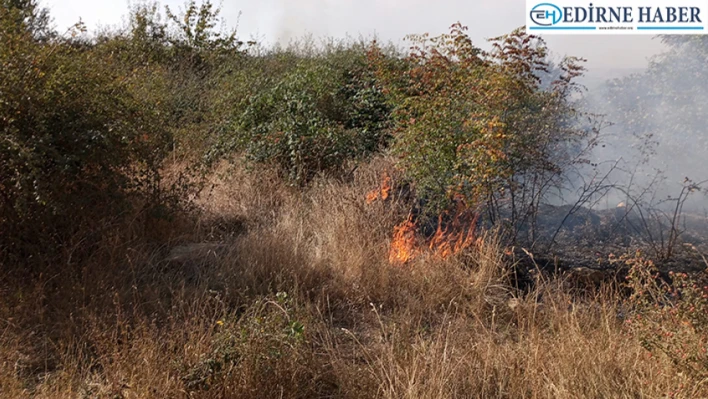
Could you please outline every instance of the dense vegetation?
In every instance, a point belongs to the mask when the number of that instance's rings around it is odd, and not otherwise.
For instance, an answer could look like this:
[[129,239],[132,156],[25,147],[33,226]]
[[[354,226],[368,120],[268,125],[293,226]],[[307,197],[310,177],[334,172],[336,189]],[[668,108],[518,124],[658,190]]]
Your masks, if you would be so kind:
[[[298,43],[285,48],[265,49],[239,40],[235,32],[221,30],[220,10],[210,2],[188,2],[182,15],[148,2],[133,6],[127,26],[90,37],[79,24],[64,34],[53,31],[49,14],[34,0],[0,0],[0,397],[427,397],[694,397],[707,395],[708,289],[688,274],[660,279],[653,262],[638,252],[608,260],[629,278],[597,285],[542,273],[518,277],[518,245],[534,246],[539,239],[536,220],[543,205],[592,164],[602,124],[578,107],[583,60],[569,57],[554,64],[548,57],[544,41],[519,29],[493,40],[489,53],[475,46],[460,23],[439,37],[412,35],[408,52],[371,42]],[[678,40],[665,60],[658,60],[647,73],[659,79],[675,57],[695,57],[692,72],[705,74],[703,41]],[[403,267],[389,263],[388,243],[419,253]],[[674,86],[659,89],[676,107],[698,97]],[[633,105],[612,97],[618,113]],[[694,128],[701,116],[675,122]],[[630,78],[614,87],[633,87]]]

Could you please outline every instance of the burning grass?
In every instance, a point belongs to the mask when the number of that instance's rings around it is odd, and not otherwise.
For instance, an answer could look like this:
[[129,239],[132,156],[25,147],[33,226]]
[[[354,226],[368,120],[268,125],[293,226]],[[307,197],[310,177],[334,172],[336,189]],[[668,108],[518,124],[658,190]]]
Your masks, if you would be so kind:
[[[455,210],[451,212],[445,212],[439,215],[435,233],[429,237],[422,237],[421,229],[417,220],[409,213],[406,219],[394,227],[389,250],[389,263],[393,265],[402,266],[421,255],[430,254],[441,259],[445,259],[463,252],[481,243],[476,236],[479,213],[475,212],[462,202],[457,200]],[[392,185],[392,179],[386,174],[380,188],[369,192],[366,197],[366,203],[371,204],[376,199],[388,200]]]
[[[703,302],[697,290],[694,307],[684,306],[671,313],[672,302],[652,303],[645,294],[639,302],[628,302],[625,294],[611,284],[579,294],[567,291],[564,281],[538,275],[531,290],[521,292],[511,284],[515,266],[505,261],[504,248],[494,234],[476,231],[474,214],[440,219],[436,233],[428,239],[414,236],[415,223],[406,217],[408,209],[391,195],[386,203],[364,204],[368,188],[378,185],[387,161],[378,159],[358,171],[353,183],[320,180],[304,195],[296,194],[266,170],[251,174],[236,170],[212,181],[216,184],[202,219],[161,245],[146,244],[137,233],[119,234],[130,226],[114,228],[91,258],[68,261],[32,283],[21,282],[5,272],[0,279],[0,395],[4,398],[162,398],[167,397],[228,398],[439,398],[470,397],[489,398],[708,397],[708,368],[646,346],[646,335],[659,325],[663,332],[673,324],[656,324],[672,320],[688,347],[700,349],[706,331],[684,323],[703,320],[694,313]],[[203,258],[166,261],[171,247],[218,239],[226,248]],[[408,267],[396,267],[386,242],[395,242],[399,233],[406,253],[420,253],[406,259]],[[651,284],[653,271],[641,272],[648,262],[634,262],[643,294],[668,292]],[[223,235],[227,220],[242,220],[237,233]],[[663,348],[684,349],[676,337],[659,341]]]
[[417,244],[417,226],[410,215],[407,220],[400,224],[394,227],[394,231],[389,252],[389,263],[396,265],[402,265],[407,263],[416,256],[421,251]]
[[[451,223],[445,226],[442,215],[439,216],[437,228],[435,234],[427,240],[419,237],[419,227],[410,214],[405,222],[395,225],[389,252],[389,262],[393,265],[404,265],[415,258],[422,254],[428,253],[441,259],[445,259],[481,244],[476,234],[478,215],[474,214],[471,218],[464,217],[462,213],[455,213]],[[472,219],[466,223],[461,220]],[[425,242],[425,245],[420,245],[420,242]]]
[[392,187],[392,181],[391,176],[384,172],[380,187],[367,193],[366,198],[366,203],[370,204],[378,200],[384,201],[388,199],[390,195]]

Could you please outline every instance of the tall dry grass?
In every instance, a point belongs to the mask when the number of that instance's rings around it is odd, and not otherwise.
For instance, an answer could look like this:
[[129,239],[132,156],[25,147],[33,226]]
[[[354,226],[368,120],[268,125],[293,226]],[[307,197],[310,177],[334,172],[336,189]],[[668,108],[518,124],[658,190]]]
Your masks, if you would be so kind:
[[[708,383],[698,376],[685,374],[667,357],[649,355],[638,338],[624,326],[622,296],[610,286],[582,296],[568,291],[561,280],[538,280],[531,292],[519,292],[510,283],[511,265],[503,258],[504,248],[491,232],[478,247],[445,260],[423,255],[404,267],[392,266],[387,261],[392,228],[407,216],[407,203],[399,197],[366,205],[364,195],[378,184],[384,171],[396,175],[386,159],[378,159],[358,168],[351,178],[319,179],[305,192],[288,187],[271,170],[247,171],[238,165],[224,168],[212,178],[213,187],[200,201],[200,218],[166,226],[165,240],[146,242],[130,223],[116,225],[88,259],[70,259],[31,283],[14,279],[10,274],[1,275],[0,328],[0,396],[4,398],[333,398],[611,398],[708,397]],[[194,242],[219,244],[202,255],[176,261],[167,261],[172,248]]]

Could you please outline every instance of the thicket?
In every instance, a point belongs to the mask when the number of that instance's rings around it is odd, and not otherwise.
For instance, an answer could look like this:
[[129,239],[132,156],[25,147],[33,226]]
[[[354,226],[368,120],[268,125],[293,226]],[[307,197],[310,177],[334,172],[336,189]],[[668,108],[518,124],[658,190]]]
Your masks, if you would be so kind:
[[[31,0],[4,0],[2,10],[0,157],[0,253],[16,260],[39,254],[60,254],[68,241],[91,243],[101,227],[138,214],[147,225],[155,219],[189,214],[182,211],[199,192],[211,167],[224,159],[243,158],[252,166],[271,165],[293,186],[306,187],[318,174],[349,178],[361,162],[376,154],[391,154],[403,179],[394,183],[406,190],[412,214],[426,225],[448,213],[472,212],[486,226],[499,226],[511,241],[533,244],[540,240],[536,219],[544,203],[565,200],[565,194],[579,198],[571,213],[611,185],[591,161],[603,124],[593,116],[581,111],[578,79],[584,72],[581,58],[549,59],[544,41],[519,29],[491,40],[490,52],[474,46],[463,25],[454,24],[449,33],[431,38],[428,34],[408,36],[409,50],[389,48],[374,41],[314,43],[305,42],[270,50],[239,40],[235,31],[221,29],[220,10],[210,2],[188,1],[181,14],[152,2],[135,4],[124,27],[88,36],[78,24],[63,35],[53,31],[47,11]],[[677,65],[670,58],[655,60],[646,75],[667,83],[667,72],[677,68],[698,75],[702,42],[696,39],[671,40],[671,54],[688,62]],[[642,116],[629,122],[633,130],[654,134],[649,115],[636,112],[619,96],[635,77],[615,83],[611,98],[616,110]],[[674,105],[683,106],[691,95],[661,85],[662,104],[675,93]],[[698,128],[697,120],[683,119],[686,130]],[[586,181],[576,194],[568,191],[576,181]]]
[[165,115],[161,113],[160,100],[141,94],[149,66],[134,64],[129,74],[119,58],[109,54],[98,56],[95,46],[78,38],[79,25],[71,33],[71,37],[62,37],[50,31],[46,14],[34,1],[4,1],[0,10],[0,153],[0,247],[3,252],[20,256],[37,255],[62,244],[63,240],[83,229],[92,230],[91,222],[104,214],[117,215],[123,211],[129,197],[136,195],[149,197],[156,195],[161,163],[168,151],[170,132],[164,129]]
[[507,35],[491,39],[493,51],[485,52],[473,45],[463,26],[457,24],[452,26],[450,33],[432,38],[426,35],[410,36],[411,50],[400,66],[389,67],[384,64],[378,70],[395,104],[392,116],[395,123],[394,151],[407,174],[415,184],[419,196],[426,204],[426,212],[435,214],[450,207],[451,200],[460,201],[470,208],[484,209],[491,224],[506,220],[514,239],[522,228],[534,235],[533,227],[541,202],[548,199],[549,190],[561,188],[569,171],[587,162],[588,153],[596,143],[598,129],[585,127],[578,123],[582,114],[574,108],[573,95],[582,89],[574,80],[583,74],[582,59],[566,58],[555,68],[548,58],[545,44],[540,38],[529,35],[518,29]]
[[[90,247],[98,231],[118,220],[138,214],[146,221],[169,216],[186,205],[183,200],[199,188],[197,176],[205,169],[195,160],[222,121],[224,96],[219,92],[222,78],[244,63],[246,43],[238,41],[234,32],[219,29],[219,10],[208,1],[201,4],[191,1],[179,16],[168,8],[162,13],[157,4],[141,3],[131,8],[128,26],[89,37],[79,23],[63,34],[53,31],[48,13],[34,0],[3,0],[0,15],[2,45],[0,49],[0,166],[3,172],[0,178],[0,253],[22,261],[39,255],[39,262],[51,263],[52,256],[62,252],[68,241],[85,241],[83,247]],[[184,160],[176,178],[169,165]]]
[[[389,143],[390,109],[381,86],[368,63],[366,48],[361,44],[346,46],[334,44],[313,56],[303,56],[296,52],[281,54],[267,54],[253,60],[256,68],[262,66],[275,69],[275,73],[268,71],[259,80],[258,90],[251,92],[233,112],[228,125],[210,154],[210,158],[242,152],[252,161],[262,163],[275,163],[293,183],[305,184],[318,173],[339,171],[348,161],[360,159],[385,149]],[[290,60],[285,67],[278,65],[283,59]]]
[[[270,49],[239,40],[235,31],[221,29],[220,10],[210,2],[189,1],[180,13],[149,2],[132,7],[126,26],[88,36],[80,24],[65,33],[54,32],[48,13],[34,0],[0,0],[0,332],[0,396],[5,397],[338,397],[610,397],[620,392],[635,396],[706,397],[708,285],[684,273],[660,277],[654,264],[639,253],[609,259],[628,279],[576,290],[581,273],[548,281],[528,251],[534,270],[528,272],[504,239],[536,242],[535,220],[542,204],[567,190],[566,183],[590,169],[582,201],[605,183],[588,156],[598,143],[601,124],[576,105],[582,59],[569,58],[553,63],[542,40],[518,30],[492,40],[490,52],[475,46],[461,24],[453,25],[449,34],[410,36],[408,50],[390,48],[375,41],[308,43]],[[461,217],[436,231],[422,246],[420,227],[450,211]],[[702,68],[684,52],[702,40],[677,41],[671,55],[690,58],[697,77]],[[666,87],[659,91],[685,105],[691,99]],[[406,267],[391,261],[392,248],[406,252]],[[243,161],[254,170],[226,168],[224,160]],[[477,221],[507,234],[478,234]],[[668,74],[660,62],[648,72],[657,78]],[[673,221],[693,186],[681,192]],[[685,125],[698,131],[699,114]],[[672,227],[669,243],[675,245],[678,232]],[[618,112],[632,104],[619,101]]]
[[[163,176],[169,161],[185,161],[192,176],[226,156],[243,155],[254,163],[275,164],[293,184],[305,185],[317,174],[349,172],[356,161],[391,148],[424,207],[424,214],[433,215],[448,207],[453,198],[463,198],[469,207],[487,206],[492,223],[503,216],[515,227],[531,220],[544,194],[578,157],[570,150],[588,139],[589,132],[574,128],[577,114],[570,104],[575,79],[583,70],[573,58],[562,62],[558,79],[542,87],[540,76],[549,71],[544,42],[519,31],[493,40],[494,50],[488,54],[475,47],[460,25],[453,26],[451,33],[437,38],[413,37],[408,55],[373,43],[343,43],[268,51],[238,40],[236,32],[221,30],[219,11],[211,2],[188,2],[181,16],[166,8],[164,15],[157,4],[141,3],[131,9],[128,26],[89,37],[77,26],[63,36],[51,30],[48,14],[34,1],[4,1],[2,9],[2,146],[0,150],[2,206],[2,246],[5,253],[21,253],[28,240],[40,247],[53,246],[96,221],[122,214],[138,201],[144,209],[174,207],[175,189],[186,189],[183,179],[168,185]],[[510,206],[499,205],[510,198]]]

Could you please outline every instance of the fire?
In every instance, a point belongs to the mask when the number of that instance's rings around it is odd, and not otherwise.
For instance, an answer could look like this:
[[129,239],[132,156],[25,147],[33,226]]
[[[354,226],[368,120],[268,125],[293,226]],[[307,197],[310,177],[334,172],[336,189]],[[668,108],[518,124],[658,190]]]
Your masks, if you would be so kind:
[[[458,212],[449,227],[443,229],[442,216],[438,219],[438,227],[436,232],[429,242],[429,249],[434,253],[444,259],[449,257],[475,245],[476,241],[476,226],[478,219],[478,214],[474,214],[471,218],[463,218]],[[469,224],[463,222],[464,219],[471,219]]]
[[416,247],[416,232],[417,228],[416,224],[410,215],[406,221],[394,227],[394,232],[389,253],[389,263],[396,265],[403,265],[412,259],[417,255],[418,251]]
[[[426,246],[428,251],[435,256],[445,259],[464,250],[477,245],[476,226],[479,215],[475,213],[470,215],[459,209],[449,226],[443,227],[443,217],[439,217],[436,233],[429,239]],[[402,266],[425,251],[418,247],[416,238],[417,226],[410,215],[407,220],[394,228],[394,234],[389,253],[389,263]]]
[[381,194],[380,196],[382,200],[387,200],[389,197],[390,191],[392,187],[391,180],[390,176],[386,175],[383,182],[381,189]]
[[379,199],[386,201],[390,196],[390,192],[392,188],[392,180],[388,174],[384,174],[381,185],[380,187],[370,192],[366,195],[366,203],[369,204]]
[[[465,204],[464,198],[459,196],[454,198],[458,208],[454,211],[454,217],[448,222],[442,221],[446,214],[440,215],[436,232],[432,237],[426,240],[418,237],[418,225],[412,214],[403,222],[394,227],[393,236],[389,250],[389,263],[396,265],[403,265],[420,255],[427,252],[445,259],[477,244],[476,230],[479,214],[471,211]],[[379,199],[383,201],[387,200],[390,196],[392,188],[392,179],[388,174],[384,173],[379,187],[366,194],[366,203],[370,204]]]
[[378,190],[374,190],[366,194],[366,203],[369,204],[370,204],[377,200],[379,196],[379,192]]

